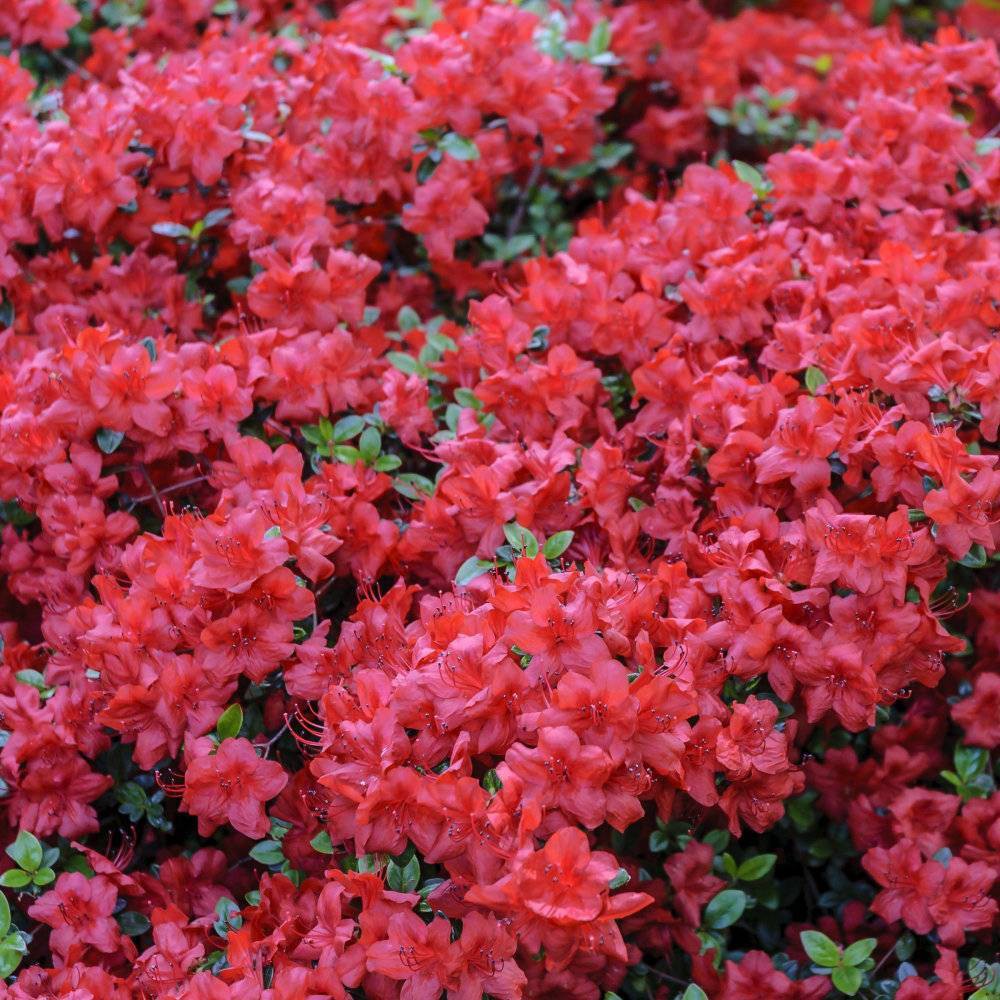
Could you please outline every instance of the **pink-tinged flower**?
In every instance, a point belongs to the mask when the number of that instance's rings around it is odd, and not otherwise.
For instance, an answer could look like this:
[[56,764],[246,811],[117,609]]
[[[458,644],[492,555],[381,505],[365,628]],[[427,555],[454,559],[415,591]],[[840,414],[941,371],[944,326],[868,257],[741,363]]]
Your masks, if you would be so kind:
[[99,875],[89,879],[81,873],[72,872],[59,875],[53,887],[28,908],[28,915],[52,928],[49,937],[50,947],[64,959],[74,946],[89,946],[108,954],[117,951],[122,934],[113,916],[118,898],[117,892],[109,880]]

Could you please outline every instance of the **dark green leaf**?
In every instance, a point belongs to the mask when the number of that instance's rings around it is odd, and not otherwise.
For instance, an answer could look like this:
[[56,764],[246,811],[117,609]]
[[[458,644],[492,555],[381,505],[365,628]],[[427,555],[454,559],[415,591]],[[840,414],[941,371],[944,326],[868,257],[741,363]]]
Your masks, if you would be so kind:
[[116,919],[123,933],[130,937],[138,936],[149,930],[151,926],[150,920],[144,915],[138,912],[126,910],[117,915]]
[[964,557],[958,563],[964,567],[976,569],[986,567],[988,560],[986,550],[980,543],[974,543]]
[[311,839],[310,844],[317,853],[331,855],[335,852],[329,834],[324,830]]
[[989,751],[983,748],[958,745],[955,750],[954,756],[955,768],[963,782],[969,782],[982,773],[986,772],[989,766]]
[[623,868],[619,868],[616,874],[609,882],[609,889],[614,890],[618,889],[627,884],[631,878],[628,872]]
[[272,840],[264,840],[254,845],[249,852],[249,856],[254,860],[264,865],[270,866],[282,864],[285,859],[279,842]]
[[116,431],[104,428],[100,428],[96,434],[96,443],[101,452],[105,454],[111,454],[115,452],[121,444],[125,436],[123,432]]
[[721,892],[712,899],[705,908],[704,917],[705,926],[712,929],[722,929],[730,926],[740,919],[747,905],[747,897],[745,893],[739,890],[728,889]]

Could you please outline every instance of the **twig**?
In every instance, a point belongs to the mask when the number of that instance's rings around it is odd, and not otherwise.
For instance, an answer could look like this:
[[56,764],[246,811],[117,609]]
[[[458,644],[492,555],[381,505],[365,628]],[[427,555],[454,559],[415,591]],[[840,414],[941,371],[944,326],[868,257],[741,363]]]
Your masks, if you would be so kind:
[[541,152],[539,152],[531,172],[521,193],[514,213],[508,225],[506,235],[509,240],[518,232],[527,208],[528,199],[531,191],[537,184],[543,169]]
[[[154,492],[144,496],[133,499],[133,507],[140,503],[155,499],[159,502],[159,498],[166,494],[174,492],[208,480],[208,475],[203,475],[176,483],[157,491],[153,486],[147,473],[144,468],[139,468]],[[163,509],[161,505],[161,514]]]
[[894,947],[890,947],[878,962],[872,969],[869,975],[874,979],[875,975],[878,971],[892,954],[893,956],[895,949]]
[[265,744],[263,745],[264,749],[263,759],[267,759],[273,745],[289,730],[289,726],[287,718],[286,718],[285,722],[275,735]]
[[86,80],[92,81],[96,78],[86,68],[81,66],[70,58],[57,51],[51,51],[49,54],[66,69]]
[[151,491],[151,495],[145,499],[155,499],[162,518],[167,516],[161,496],[144,463],[139,463],[138,468],[143,477],[146,481]]
[[663,972],[650,966],[647,966],[648,971],[664,980],[680,986],[686,987],[691,985],[691,981],[678,978]]

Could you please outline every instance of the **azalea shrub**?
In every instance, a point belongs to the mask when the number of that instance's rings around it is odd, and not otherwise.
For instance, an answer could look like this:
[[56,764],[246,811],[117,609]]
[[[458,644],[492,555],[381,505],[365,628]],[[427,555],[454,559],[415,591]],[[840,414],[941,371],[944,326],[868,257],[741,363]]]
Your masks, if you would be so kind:
[[997,999],[1000,848],[1000,466],[1000,12],[995,2],[651,0],[5,0],[0,11],[0,969],[5,998],[244,1000],[520,1000]]

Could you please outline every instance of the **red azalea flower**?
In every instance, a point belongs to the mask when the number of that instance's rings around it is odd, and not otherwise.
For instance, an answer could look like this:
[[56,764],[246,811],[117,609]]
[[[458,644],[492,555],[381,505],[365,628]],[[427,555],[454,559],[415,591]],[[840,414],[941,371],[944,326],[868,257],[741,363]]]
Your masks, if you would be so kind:
[[204,753],[190,761],[185,773],[182,808],[198,817],[199,830],[204,837],[226,822],[248,837],[259,839],[267,834],[269,824],[264,808],[265,803],[276,796],[288,781],[287,774],[278,763],[259,758],[251,743],[244,739],[225,739],[214,753]]

